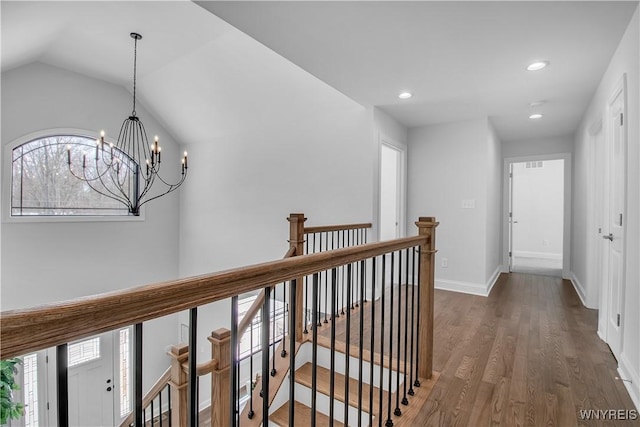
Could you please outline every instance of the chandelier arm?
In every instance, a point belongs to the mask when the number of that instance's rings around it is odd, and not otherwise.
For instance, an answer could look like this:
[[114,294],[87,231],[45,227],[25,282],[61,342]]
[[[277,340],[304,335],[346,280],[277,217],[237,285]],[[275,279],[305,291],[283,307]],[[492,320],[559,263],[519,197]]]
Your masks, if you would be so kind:
[[[98,189],[92,184],[92,180],[90,180],[86,177],[86,173],[83,172],[84,179],[80,178],[81,180],[85,181],[90,188],[94,191],[106,197],[110,198],[126,205],[130,208],[130,203],[128,200],[124,199],[104,193]],[[76,176],[75,173],[74,176]]]
[[[118,184],[116,187],[119,191],[120,194],[110,189],[103,179],[104,176],[107,175],[111,178],[111,182],[113,183],[113,169],[107,168],[102,174],[98,174],[98,178],[102,186],[106,191],[119,199],[121,195],[122,198],[128,201],[129,199],[126,194]],[[97,165],[98,160],[96,160],[96,171],[98,167]],[[100,193],[103,194],[105,193]]]
[[171,185],[169,189],[165,192],[148,199],[142,202],[139,206],[140,207],[146,203],[163,196],[166,195],[180,187],[184,181],[186,177],[186,172],[185,174],[179,183],[175,185]]
[[180,186],[184,180],[184,175],[185,177],[187,172],[185,170],[185,173],[178,183],[173,184],[166,181],[158,174],[157,177],[161,182],[167,186],[171,187],[174,186]]
[[139,206],[141,206],[140,201],[142,201],[150,190],[152,186],[156,176],[152,176],[147,179],[145,179],[145,185],[143,189],[140,193],[135,203]]

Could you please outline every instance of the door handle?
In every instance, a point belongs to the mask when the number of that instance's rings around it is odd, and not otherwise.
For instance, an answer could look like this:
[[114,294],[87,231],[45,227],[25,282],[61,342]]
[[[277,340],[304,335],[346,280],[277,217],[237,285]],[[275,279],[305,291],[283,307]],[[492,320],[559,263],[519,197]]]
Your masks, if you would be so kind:
[[609,239],[607,240],[613,241],[613,234],[611,233],[607,235],[602,235],[603,239]]

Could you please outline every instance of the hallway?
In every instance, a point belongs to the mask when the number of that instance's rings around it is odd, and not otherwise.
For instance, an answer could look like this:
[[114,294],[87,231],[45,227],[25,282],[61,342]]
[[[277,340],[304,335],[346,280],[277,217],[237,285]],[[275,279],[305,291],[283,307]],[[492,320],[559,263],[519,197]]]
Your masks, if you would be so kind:
[[509,426],[544,425],[553,426],[596,425],[640,425],[640,421],[581,421],[579,409],[635,409],[622,382],[616,380],[616,363],[608,348],[596,335],[597,311],[584,308],[569,281],[551,277],[512,273],[502,275],[488,298],[436,290],[434,370],[441,372],[441,376],[417,420],[415,425],[446,426],[481,426],[496,425]]

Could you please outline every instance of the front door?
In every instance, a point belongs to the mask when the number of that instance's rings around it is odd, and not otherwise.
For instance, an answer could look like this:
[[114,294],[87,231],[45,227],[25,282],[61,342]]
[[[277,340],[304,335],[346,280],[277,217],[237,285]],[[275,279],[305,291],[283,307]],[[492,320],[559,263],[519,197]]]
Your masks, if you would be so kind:
[[71,426],[85,427],[102,426],[114,426],[114,410],[116,390],[114,382],[113,343],[113,333],[109,332],[101,335],[69,344],[68,349],[69,357],[68,378],[69,396],[69,422]]

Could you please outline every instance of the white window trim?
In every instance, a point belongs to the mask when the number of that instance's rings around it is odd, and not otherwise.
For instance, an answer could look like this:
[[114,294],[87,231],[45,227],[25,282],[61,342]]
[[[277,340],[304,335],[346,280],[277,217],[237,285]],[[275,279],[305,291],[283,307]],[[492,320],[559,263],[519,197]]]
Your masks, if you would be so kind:
[[[141,206],[140,216],[108,215],[102,216],[98,215],[74,216],[68,216],[64,215],[56,216],[41,216],[37,215],[29,216],[11,216],[11,207],[12,155],[14,149],[21,145],[39,138],[55,135],[66,135],[81,136],[93,138],[100,138],[99,132],[95,131],[73,128],[54,128],[35,132],[22,136],[5,145],[2,151],[2,223],[45,223],[68,222],[108,222],[131,221],[144,221],[146,216],[146,211],[145,206]],[[115,144],[116,141],[108,137],[104,137],[107,142],[111,142]]]

